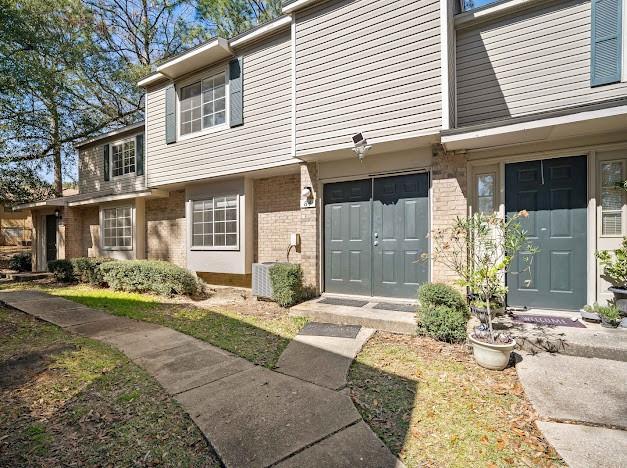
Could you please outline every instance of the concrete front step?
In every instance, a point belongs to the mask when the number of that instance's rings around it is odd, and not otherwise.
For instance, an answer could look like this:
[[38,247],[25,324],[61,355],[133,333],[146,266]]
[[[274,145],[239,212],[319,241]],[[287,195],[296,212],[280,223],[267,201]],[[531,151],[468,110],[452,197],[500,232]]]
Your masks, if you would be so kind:
[[21,273],[9,273],[5,274],[6,279],[10,281],[19,282],[25,282],[38,280],[43,279],[50,278],[54,275],[49,272],[25,272]]
[[291,308],[289,316],[306,317],[319,322],[343,325],[359,325],[366,327],[388,332],[411,335],[417,335],[417,326],[415,313],[389,310],[374,309],[368,305],[361,307],[328,304],[320,303],[318,298],[300,304]]

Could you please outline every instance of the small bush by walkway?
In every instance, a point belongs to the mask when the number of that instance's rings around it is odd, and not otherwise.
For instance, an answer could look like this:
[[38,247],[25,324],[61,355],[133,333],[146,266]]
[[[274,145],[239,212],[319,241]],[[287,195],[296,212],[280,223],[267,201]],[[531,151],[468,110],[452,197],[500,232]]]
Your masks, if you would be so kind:
[[352,365],[349,375],[351,395],[364,419],[395,454],[405,462],[408,467],[429,466],[465,467],[470,466],[498,467],[503,466],[559,466],[563,463],[534,426],[535,415],[531,404],[527,401],[513,367],[499,373],[480,368],[462,346],[442,343],[426,337],[412,337],[378,333],[366,345]]
[[165,392],[155,380],[120,353],[101,343],[71,335],[57,327],[37,320],[17,311],[0,308],[0,428],[0,466],[220,466],[219,460],[191,420]]

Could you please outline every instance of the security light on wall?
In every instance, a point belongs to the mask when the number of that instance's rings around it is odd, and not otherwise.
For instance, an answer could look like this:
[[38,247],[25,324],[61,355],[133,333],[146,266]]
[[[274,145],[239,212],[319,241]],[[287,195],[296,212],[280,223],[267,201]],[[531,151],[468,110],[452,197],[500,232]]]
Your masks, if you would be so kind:
[[361,162],[365,158],[366,154],[372,147],[368,144],[366,138],[364,138],[361,132],[356,134],[352,137],[354,146],[353,150]]

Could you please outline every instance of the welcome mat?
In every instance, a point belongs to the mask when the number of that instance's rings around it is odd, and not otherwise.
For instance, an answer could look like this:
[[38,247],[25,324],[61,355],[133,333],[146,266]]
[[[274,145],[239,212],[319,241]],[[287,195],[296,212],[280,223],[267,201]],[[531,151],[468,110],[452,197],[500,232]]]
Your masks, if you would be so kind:
[[574,321],[569,318],[550,316],[524,315],[522,314],[515,314],[513,317],[513,322],[534,324],[538,325],[557,326],[580,328],[585,328],[587,327],[578,320]]
[[377,304],[372,308],[380,310],[396,311],[407,312],[416,312],[417,306],[413,304],[408,304],[402,303],[404,304],[396,303],[382,302]]
[[327,297],[317,302],[324,304],[343,306],[362,307],[368,303],[368,301],[349,299]]
[[359,325],[340,325],[325,323],[311,322],[304,326],[298,335],[321,336],[355,339],[361,328]]

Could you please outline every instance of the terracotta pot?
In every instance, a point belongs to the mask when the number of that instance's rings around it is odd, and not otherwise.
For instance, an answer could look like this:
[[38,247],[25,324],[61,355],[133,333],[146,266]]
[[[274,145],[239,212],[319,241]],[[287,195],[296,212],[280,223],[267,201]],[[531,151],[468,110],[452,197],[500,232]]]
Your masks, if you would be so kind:
[[470,335],[468,335],[469,340],[473,348],[473,354],[476,362],[482,367],[494,370],[502,370],[506,368],[509,362],[511,353],[516,344],[515,340],[507,344],[489,343],[477,340]]

